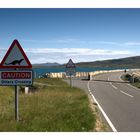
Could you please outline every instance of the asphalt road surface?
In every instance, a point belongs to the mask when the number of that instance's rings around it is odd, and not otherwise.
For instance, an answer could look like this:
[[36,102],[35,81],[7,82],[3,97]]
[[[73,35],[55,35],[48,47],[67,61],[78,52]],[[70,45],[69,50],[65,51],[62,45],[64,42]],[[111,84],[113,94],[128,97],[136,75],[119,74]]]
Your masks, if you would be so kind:
[[121,80],[120,77],[122,74],[122,72],[115,72],[117,73],[112,73],[102,74],[95,76],[92,81],[81,80],[73,79],[73,86],[75,86],[79,87],[83,89],[88,93],[90,92],[95,98],[98,103],[98,107],[99,105],[109,120],[114,129],[113,131],[124,132],[140,132],[140,90],[136,88],[131,86],[127,83]]

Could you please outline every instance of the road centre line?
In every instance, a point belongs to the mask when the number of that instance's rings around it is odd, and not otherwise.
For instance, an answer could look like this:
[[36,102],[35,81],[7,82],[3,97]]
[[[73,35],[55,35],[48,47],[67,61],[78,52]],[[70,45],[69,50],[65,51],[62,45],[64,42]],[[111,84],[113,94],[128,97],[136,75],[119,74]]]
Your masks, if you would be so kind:
[[[126,84],[132,88],[140,91],[140,89],[130,84]],[[119,77],[120,80],[123,81],[121,78],[122,73]],[[118,82],[118,84],[119,84],[119,83]]]
[[114,89],[118,89],[116,86],[112,85],[112,86]]
[[119,89],[117,87],[112,84],[112,82],[110,82],[110,85],[115,89]]
[[120,91],[120,92],[132,98],[135,97],[121,90]]
[[106,120],[113,131],[113,132],[117,132],[117,129],[116,129],[111,121],[107,115],[98,102],[91,91],[89,85],[90,81],[88,81],[87,85],[89,92],[91,95],[91,96],[95,102],[98,106],[99,108]]

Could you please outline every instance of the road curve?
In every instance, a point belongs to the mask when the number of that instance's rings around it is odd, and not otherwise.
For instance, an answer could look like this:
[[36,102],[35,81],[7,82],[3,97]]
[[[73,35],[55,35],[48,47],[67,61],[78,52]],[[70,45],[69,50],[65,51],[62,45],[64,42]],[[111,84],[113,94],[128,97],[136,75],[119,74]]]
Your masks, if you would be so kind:
[[[89,92],[93,95],[105,113],[108,117],[115,129],[119,132],[140,132],[140,90],[131,86],[127,83],[123,82],[120,78],[120,77],[122,74],[122,72],[118,72],[114,73],[111,73],[101,74],[93,77],[93,80],[88,82],[89,81],[73,80],[73,85],[76,86],[80,87]],[[87,87],[86,88],[86,83],[89,86]]]

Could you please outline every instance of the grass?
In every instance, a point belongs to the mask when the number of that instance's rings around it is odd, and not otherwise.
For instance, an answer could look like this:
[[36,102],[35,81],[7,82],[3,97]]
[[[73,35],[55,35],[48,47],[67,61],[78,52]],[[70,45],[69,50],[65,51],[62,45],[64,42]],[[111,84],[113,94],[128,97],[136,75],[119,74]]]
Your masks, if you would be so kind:
[[140,89],[140,83],[138,82],[134,83],[132,83],[130,84]]
[[68,87],[68,84],[60,79],[58,78],[53,79],[55,78],[47,78],[49,79],[43,78],[38,78],[33,81],[41,83],[46,83],[47,85],[58,86]]
[[[130,82],[131,85],[136,87],[139,88],[140,88],[140,82],[137,81],[137,82],[132,83]],[[121,79],[125,81],[129,81],[129,77],[124,74],[124,75],[121,76]]]
[[23,132],[21,131],[28,132],[47,132],[45,131],[54,132],[80,132],[84,131],[85,132],[94,131],[95,127],[96,119],[95,114],[91,110],[89,106],[89,102],[88,97],[84,92],[83,90],[76,88],[69,88],[69,86],[64,82],[59,79],[36,79],[35,81],[39,82],[48,83],[51,85],[59,85],[59,87],[57,86],[42,87],[37,93],[25,95],[26,94],[20,94],[19,97],[19,111],[20,121],[17,123],[14,119],[14,92],[13,88],[9,87],[0,87],[0,131],[8,131],[12,132],[17,131]]

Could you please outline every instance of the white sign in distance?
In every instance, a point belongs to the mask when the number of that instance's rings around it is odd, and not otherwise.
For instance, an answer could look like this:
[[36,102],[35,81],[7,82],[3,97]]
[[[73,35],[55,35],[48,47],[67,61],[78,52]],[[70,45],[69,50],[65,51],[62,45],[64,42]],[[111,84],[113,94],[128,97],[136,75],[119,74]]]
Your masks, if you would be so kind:
[[75,76],[76,74],[76,69],[75,62],[74,64],[71,58],[66,65],[66,75],[69,76]]
[[66,68],[76,68],[76,67],[72,60],[70,59],[66,65]]
[[13,86],[18,85],[16,86],[23,85],[32,85],[33,83],[33,71],[31,70],[23,70],[25,71],[21,70],[17,70],[19,71],[13,70],[10,71],[6,70],[2,70],[4,71],[0,71],[0,86]]
[[76,74],[76,69],[74,68],[66,68],[66,75],[69,76],[75,76]]

